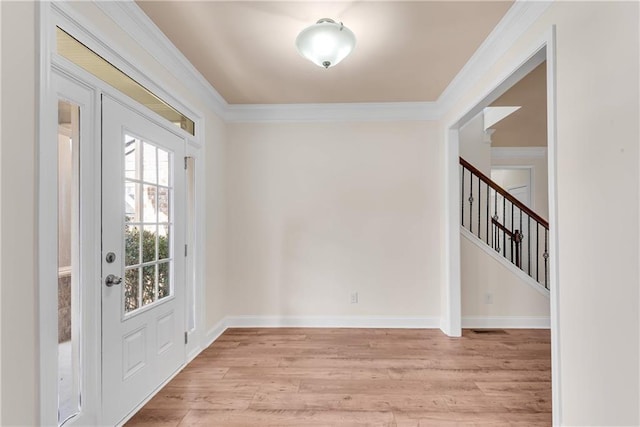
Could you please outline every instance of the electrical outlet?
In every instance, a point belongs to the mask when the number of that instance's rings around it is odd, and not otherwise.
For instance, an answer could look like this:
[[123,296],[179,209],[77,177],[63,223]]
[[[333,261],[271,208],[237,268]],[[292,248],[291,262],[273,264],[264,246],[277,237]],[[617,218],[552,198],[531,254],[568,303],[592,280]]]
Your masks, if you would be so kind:
[[489,292],[486,292],[484,296],[484,300],[485,304],[493,304],[493,293]]
[[355,304],[358,303],[358,293],[356,292],[350,294],[350,300],[351,304]]

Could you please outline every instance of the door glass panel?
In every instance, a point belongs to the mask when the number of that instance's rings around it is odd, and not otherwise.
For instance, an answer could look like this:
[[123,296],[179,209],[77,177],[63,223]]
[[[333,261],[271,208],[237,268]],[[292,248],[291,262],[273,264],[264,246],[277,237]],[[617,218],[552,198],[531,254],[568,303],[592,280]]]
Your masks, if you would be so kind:
[[170,228],[168,224],[164,224],[159,226],[158,241],[158,260],[166,260],[170,258],[170,252],[169,250],[170,236],[169,232]]
[[140,306],[139,301],[139,282],[140,268],[131,268],[125,270],[125,312],[132,311],[136,309]]
[[133,182],[126,182],[125,187],[125,218],[127,222],[140,222],[139,201],[140,199],[139,194],[140,184]]
[[153,262],[153,261],[157,260],[156,249],[157,241],[156,224],[152,225],[144,225],[143,244],[143,263]]
[[158,299],[163,298],[171,294],[171,290],[169,288],[170,284],[169,280],[170,274],[170,266],[169,262],[166,262],[158,264]]
[[125,265],[130,266],[140,264],[140,228],[136,225],[131,225],[127,224],[125,227]]
[[154,302],[156,299],[155,289],[156,287],[156,267],[157,266],[153,265],[143,267],[143,283],[142,306],[147,305]]
[[58,423],[59,425],[80,412],[80,327],[79,242],[79,131],[80,110],[78,106],[61,100],[58,104],[58,281]]
[[147,141],[125,134],[124,143],[125,173],[125,253],[126,265],[124,293],[125,313],[130,313],[141,307],[149,305],[172,294],[171,265],[173,261],[172,255],[171,236],[173,221],[170,205],[173,194],[173,188],[169,171],[171,167],[172,153]]
[[139,146],[139,141],[135,139],[130,140],[125,142],[125,176],[128,178],[139,179],[139,169],[137,168],[138,162],[138,157],[140,153]]
[[143,156],[144,162],[143,168],[144,174],[144,181],[150,183],[157,184],[157,149],[153,145],[145,143],[143,146],[144,148]]
[[157,193],[158,187],[155,185],[148,185],[144,184],[143,187],[143,207],[144,223],[157,223]]
[[168,152],[161,150],[159,150],[158,155],[158,182],[160,185],[167,186],[169,185],[169,165]]

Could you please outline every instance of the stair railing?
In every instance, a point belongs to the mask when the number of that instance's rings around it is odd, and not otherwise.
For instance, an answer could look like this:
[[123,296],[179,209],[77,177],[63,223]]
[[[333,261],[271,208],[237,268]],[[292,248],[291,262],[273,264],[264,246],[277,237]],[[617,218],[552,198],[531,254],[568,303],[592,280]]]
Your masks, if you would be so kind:
[[460,157],[461,191],[461,225],[547,289],[549,289],[548,241],[549,235],[549,225],[547,221],[468,162]]

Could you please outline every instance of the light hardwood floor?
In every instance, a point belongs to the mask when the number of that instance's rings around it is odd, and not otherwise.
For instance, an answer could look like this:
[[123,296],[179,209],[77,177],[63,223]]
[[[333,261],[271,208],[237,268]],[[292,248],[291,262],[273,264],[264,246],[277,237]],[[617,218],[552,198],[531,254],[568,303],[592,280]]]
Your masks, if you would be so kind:
[[498,330],[491,333],[479,333],[466,329],[461,338],[449,338],[437,330],[370,329],[249,328],[227,330],[214,344],[204,351],[136,414],[127,425],[180,426],[204,425],[209,426],[342,426],[349,425],[396,426],[491,425],[551,425],[551,387],[550,334],[548,330]]

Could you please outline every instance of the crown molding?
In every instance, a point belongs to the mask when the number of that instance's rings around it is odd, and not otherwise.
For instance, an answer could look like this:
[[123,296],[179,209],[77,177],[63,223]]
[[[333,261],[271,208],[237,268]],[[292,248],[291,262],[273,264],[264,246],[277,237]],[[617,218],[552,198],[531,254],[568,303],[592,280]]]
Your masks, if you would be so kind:
[[549,7],[554,1],[516,0],[512,6],[480,46],[441,94],[437,101],[438,109],[442,115],[451,110],[459,99],[474,86],[479,80],[508,50]]
[[204,103],[223,119],[229,105],[226,101],[208,81],[197,70],[181,52],[133,0],[124,1],[95,1],[94,4],[99,8],[125,32],[135,40],[146,51],[189,89],[195,93],[206,95],[200,97]]
[[439,112],[435,103],[425,102],[401,102],[393,103],[337,103],[315,104],[276,104],[254,105],[228,105],[225,119],[229,122],[321,122],[368,121],[404,121],[437,120],[439,116]]
[[547,147],[491,147],[491,157],[497,159],[527,158],[544,158],[547,154]]
[[133,0],[115,2],[95,1],[96,5],[114,22],[191,91],[200,95],[200,99],[222,119],[227,122],[300,122],[438,120],[447,112],[510,47],[549,6],[553,1],[517,0],[486,39],[435,102],[346,103],[326,104],[229,104],[161,31]]

